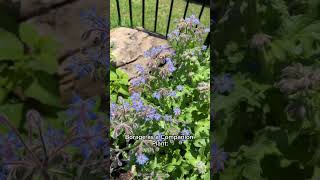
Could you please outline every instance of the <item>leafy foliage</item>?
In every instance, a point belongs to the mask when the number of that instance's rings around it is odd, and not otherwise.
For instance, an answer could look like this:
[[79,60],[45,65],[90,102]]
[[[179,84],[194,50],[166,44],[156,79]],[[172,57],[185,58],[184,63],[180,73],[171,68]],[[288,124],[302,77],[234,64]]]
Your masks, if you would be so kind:
[[[224,83],[214,81],[215,88],[214,99],[214,107],[215,113],[213,138],[216,143],[226,151],[229,155],[223,172],[216,172],[213,178],[218,179],[312,179],[319,178],[316,171],[319,164],[318,150],[319,146],[319,133],[317,124],[319,120],[319,82],[318,78],[319,64],[320,36],[319,32],[320,28],[319,19],[320,1],[309,0],[303,1],[266,1],[262,0],[252,1],[229,1],[225,3],[219,2],[220,7],[224,4],[225,12],[217,23],[213,39],[213,45],[217,55],[216,70],[215,74],[217,78],[228,75]],[[230,86],[230,81],[233,81],[234,86]],[[220,91],[225,88],[229,91]]]
[[[0,45],[0,104],[1,108],[0,112],[8,116],[14,124],[20,127],[23,125],[23,114],[30,104],[35,104],[34,101],[40,106],[42,105],[56,108],[61,107],[58,94],[58,80],[55,75],[57,68],[57,50],[58,44],[49,37],[40,36],[29,24],[23,23],[19,26],[18,35],[3,29],[0,29],[1,42]],[[46,82],[52,82],[49,84]]]
[[[145,57],[148,58],[148,66],[150,73],[141,65],[136,65],[137,72],[140,73],[138,77],[130,81],[131,90],[130,97],[119,97],[116,101],[112,100],[111,105],[111,134],[113,143],[111,149],[111,177],[119,176],[123,171],[131,173],[132,176],[137,178],[144,177],[148,177],[152,178],[159,177],[163,178],[174,177],[180,179],[190,178],[193,179],[209,179],[210,158],[209,127],[210,122],[209,117],[209,77],[210,72],[209,65],[209,53],[203,45],[203,37],[209,30],[203,27],[194,15],[178,22],[177,28],[169,35],[170,46],[157,46],[152,48],[145,52]],[[191,139],[163,139],[167,136],[181,136],[185,137],[191,135],[195,138]],[[128,135],[139,136],[151,136],[155,139],[127,139]],[[157,146],[155,143],[168,143],[167,146]]]
[[[108,155],[108,143],[107,139],[108,131],[106,127],[106,112],[102,110],[101,97],[91,97],[84,99],[74,92],[71,104],[61,106],[58,91],[58,80],[56,76],[57,66],[57,43],[49,37],[40,36],[30,25],[22,23],[19,27],[18,35],[0,28],[0,36],[2,40],[0,44],[0,158],[0,179],[57,179],[61,180],[68,179],[102,179],[106,177],[108,163],[106,159]],[[91,70],[84,75],[90,74],[94,77],[105,77],[108,62],[105,50],[105,40],[99,44],[97,49],[89,54],[84,65],[77,61],[73,63],[73,67],[79,67]],[[101,19],[90,12],[82,18],[98,23]],[[106,39],[107,26],[103,26],[98,33],[102,39]],[[93,29],[86,31],[84,41],[97,27],[91,24]]]
[[123,71],[122,70],[111,65],[110,68],[110,89],[111,101],[116,102],[119,96],[124,97],[128,97],[129,95],[128,84],[129,86],[129,78],[127,74]]

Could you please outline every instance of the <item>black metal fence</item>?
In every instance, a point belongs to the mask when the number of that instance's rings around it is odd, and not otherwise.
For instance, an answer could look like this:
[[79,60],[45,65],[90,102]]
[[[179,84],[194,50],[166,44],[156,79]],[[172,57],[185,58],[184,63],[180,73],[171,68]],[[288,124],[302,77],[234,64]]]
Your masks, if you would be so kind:
[[[166,31],[166,34],[161,34],[157,32],[158,12],[159,4],[159,0],[155,0],[156,5],[155,8],[154,28],[152,32],[158,34],[160,38],[161,37],[165,39],[167,38],[169,31],[171,20],[172,12],[173,10],[174,0],[171,0],[169,13],[168,16]],[[141,0],[142,2],[142,18],[141,16],[142,23],[142,27],[145,28],[145,0]],[[118,17],[118,25],[121,26],[121,14],[119,0],[116,0],[117,11]],[[207,1],[209,0],[200,0],[202,4],[198,17],[200,21],[201,19],[205,6],[208,2]],[[129,8],[130,22],[130,26],[133,27],[132,2],[132,0],[128,0],[129,2]],[[184,11],[183,17],[185,20],[189,5],[191,0],[187,0],[186,5]],[[205,45],[210,45],[210,31],[205,41]]]

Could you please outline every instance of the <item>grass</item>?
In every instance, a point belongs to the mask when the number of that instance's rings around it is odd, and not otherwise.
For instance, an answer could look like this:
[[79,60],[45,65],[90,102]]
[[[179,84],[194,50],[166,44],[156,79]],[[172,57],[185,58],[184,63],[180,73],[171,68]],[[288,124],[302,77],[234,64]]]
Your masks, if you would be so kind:
[[[121,16],[121,25],[118,24],[118,16],[117,11],[116,0],[112,0],[110,3],[111,8],[110,9],[111,13],[110,16],[111,24],[111,28],[113,28],[121,26],[130,27],[129,2],[129,0],[119,0]],[[165,35],[166,31],[169,14],[170,8],[171,0],[159,0],[157,29],[157,33],[160,33]],[[155,12],[156,0],[145,0],[145,29],[152,31],[154,30]],[[186,5],[187,0],[175,0],[173,6],[172,14],[169,32],[170,32],[174,29],[176,24],[175,21],[183,17],[184,12]],[[142,0],[132,0],[132,5],[133,27],[142,27]],[[187,17],[193,14],[198,17],[201,9],[201,4],[194,3],[190,1],[187,13]],[[201,19],[201,23],[208,27],[210,23],[210,9],[208,5],[204,9]]]

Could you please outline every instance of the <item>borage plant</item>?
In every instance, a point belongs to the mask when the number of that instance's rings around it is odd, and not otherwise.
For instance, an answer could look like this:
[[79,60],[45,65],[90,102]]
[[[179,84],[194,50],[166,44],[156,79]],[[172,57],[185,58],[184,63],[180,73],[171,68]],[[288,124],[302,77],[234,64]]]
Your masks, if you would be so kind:
[[[8,32],[0,30],[0,34],[8,45],[0,47],[0,65],[1,69],[0,88],[0,130],[0,179],[46,179],[60,179],[102,179],[107,177],[108,171],[108,164],[107,159],[108,153],[108,132],[105,113],[101,111],[101,101],[98,97],[83,99],[75,93],[67,110],[61,112],[62,109],[48,107],[62,107],[58,98],[54,93],[59,91],[52,88],[57,81],[54,77],[56,70],[56,44],[49,38],[39,36],[29,25],[21,24],[19,38]],[[68,68],[81,78],[89,76],[93,79],[105,78],[106,69],[108,65],[106,46],[106,34],[108,27],[106,21],[95,15],[93,10],[81,17],[93,23],[91,29],[84,34],[83,39],[89,38],[89,34],[97,32],[99,36],[98,43],[91,49],[84,51],[85,59],[80,59],[69,64]],[[36,99],[37,105],[27,112],[25,118],[20,116],[20,109],[31,109],[28,105],[29,98],[33,98],[33,105]],[[11,103],[27,102],[24,106],[18,108]],[[26,118],[26,123],[20,123],[19,130],[16,125],[16,118],[22,121]],[[24,50],[22,42],[26,45]]]
[[93,99],[82,100],[79,96],[75,96],[70,107],[65,113],[69,118],[64,129],[52,127],[46,123],[37,110],[29,110],[26,115],[27,123],[27,135],[20,133],[5,116],[0,116],[0,123],[8,128],[9,133],[0,135],[0,148],[2,176],[8,179],[59,179],[82,178],[86,177],[95,178],[101,178],[106,176],[106,170],[107,162],[105,158],[107,154],[106,148],[107,144],[107,130],[105,126],[104,117],[95,111],[97,107]]
[[[210,169],[209,116],[209,81],[210,77],[209,54],[207,47],[203,45],[204,35],[210,30],[203,27],[195,16],[190,17],[179,21],[177,27],[172,33],[168,35],[171,46],[157,46],[152,48],[145,52],[145,56],[149,61],[147,65],[150,72],[145,69],[142,65],[136,65],[136,69],[139,75],[138,77],[130,81],[132,91],[129,98],[120,98],[116,101],[111,102],[111,134],[113,142],[111,150],[111,176],[117,176],[121,173],[126,172],[131,176],[140,177],[156,177],[165,178],[171,176],[179,179],[190,178],[210,179]],[[129,135],[142,136],[150,135],[158,138],[154,141],[163,142],[168,141],[168,146],[156,146],[154,142],[148,139],[130,140],[124,138]],[[194,136],[194,139],[190,140],[181,139],[176,141],[163,139],[161,135]]]
[[[226,10],[222,17],[216,24],[216,30],[213,34],[214,38],[214,48],[217,53],[217,69],[214,81],[215,90],[214,97],[215,118],[214,123],[214,137],[218,147],[212,152],[216,152],[214,168],[214,179],[228,180],[239,179],[319,179],[319,126],[319,77],[320,23],[319,18],[320,2],[316,0],[298,1],[281,0],[277,1],[255,1],[246,0],[225,2],[221,1],[217,4]],[[226,157],[222,149],[228,152],[228,160]]]

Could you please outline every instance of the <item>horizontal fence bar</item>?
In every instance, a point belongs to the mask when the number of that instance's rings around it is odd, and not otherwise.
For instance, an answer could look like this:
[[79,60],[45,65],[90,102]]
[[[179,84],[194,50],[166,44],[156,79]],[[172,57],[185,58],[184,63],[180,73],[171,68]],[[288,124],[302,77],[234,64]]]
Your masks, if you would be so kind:
[[157,26],[158,10],[159,0],[156,0],[156,6],[155,17],[154,28],[154,32],[156,32]]
[[189,5],[190,0],[187,0],[187,1],[184,13],[183,18],[184,20],[186,17],[186,16]]
[[129,0],[129,9],[130,17],[130,21],[131,27],[133,27],[133,23],[132,14],[132,0]]
[[118,17],[118,25],[121,26],[121,15],[120,11],[119,0],[116,0],[117,9]]
[[173,6],[174,0],[171,0],[170,10],[169,15],[167,27],[166,34],[166,38],[167,36],[169,31],[171,18]]

